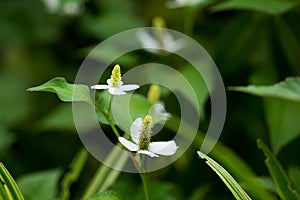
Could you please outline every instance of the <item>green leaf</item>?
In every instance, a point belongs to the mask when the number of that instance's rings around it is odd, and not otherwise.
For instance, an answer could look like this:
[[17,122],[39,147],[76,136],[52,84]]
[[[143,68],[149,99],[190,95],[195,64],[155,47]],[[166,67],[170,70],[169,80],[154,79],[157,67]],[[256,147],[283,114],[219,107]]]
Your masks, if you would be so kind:
[[[143,96],[138,94],[131,94],[133,95],[129,95],[115,96],[114,97],[112,105],[112,112],[113,118],[116,123],[124,132],[129,133],[130,128],[133,121],[138,118],[143,118],[149,113],[151,105],[149,101]],[[158,121],[155,119],[153,119],[153,121]]]
[[[276,32],[278,35],[279,40],[284,51],[286,57],[289,62],[294,68],[296,70],[300,69],[300,65],[298,57],[298,52],[300,52],[300,41],[299,36],[285,20],[281,18],[276,18],[276,26],[277,30]],[[295,20],[300,20],[299,18]]]
[[90,91],[88,86],[87,85],[77,84],[71,84],[67,83],[65,79],[61,77],[57,77],[52,79],[45,83],[39,86],[33,87],[26,90],[29,91],[39,91],[56,93],[59,99],[66,102],[72,102],[83,101],[88,103],[92,103],[90,96]]
[[[117,123],[120,128],[126,132],[128,132],[132,122],[137,118],[141,117],[142,118],[146,116],[149,112],[149,110],[151,106],[150,102],[143,96],[139,94],[126,94],[128,95],[114,96],[113,95],[112,107],[112,118],[113,124]],[[99,96],[99,100],[97,100],[97,103],[98,107],[105,111],[108,111],[110,100],[112,96],[108,91],[102,91]],[[99,121],[104,124],[109,124],[106,119],[106,118],[103,113],[102,113],[96,109],[97,116]]]
[[1,199],[10,200],[24,200],[24,199],[16,183],[8,171],[2,163],[0,161],[0,195]]
[[[201,115],[204,115],[204,105],[208,97],[208,90],[205,82],[197,70],[191,65],[187,65],[177,71],[166,68],[162,68],[154,65],[146,70],[147,77],[142,77],[148,79],[149,82],[168,86],[168,92],[165,92],[164,95],[167,95],[171,93],[171,91],[178,93],[188,100],[189,102],[196,110],[198,113],[198,108]],[[206,65],[208,63],[202,63],[201,67],[205,68],[207,74],[210,74],[210,72]],[[209,81],[213,80],[211,76]],[[159,71],[159,73],[156,72]],[[176,82],[173,81],[176,80]]]
[[299,4],[299,1],[291,0],[239,0],[228,0],[220,3],[212,7],[212,11],[219,12],[217,11],[232,10],[246,10],[262,12],[267,14],[274,15],[279,15],[289,11],[295,7]]
[[[149,199],[152,200],[172,200],[183,199],[178,195],[180,195],[179,190],[174,183],[172,183],[152,180],[147,182],[149,183],[147,184],[149,192]],[[137,193],[136,199],[144,199],[145,193],[144,195],[144,190],[142,185],[141,184]],[[134,188],[135,190],[137,189],[135,188]]]
[[279,196],[284,200],[299,200],[300,198],[300,197],[297,193],[292,187],[291,183],[283,168],[276,158],[271,152],[263,141],[259,139],[257,142],[258,146],[259,149],[263,150],[264,153],[266,157],[265,163],[272,178],[276,186]]
[[[113,184],[118,177],[121,171],[119,170],[115,170],[105,165],[101,165],[98,169],[91,181],[88,185],[82,197],[82,199],[86,199],[90,197],[92,195],[97,192],[102,192],[104,191]],[[120,148],[121,144],[119,143],[118,143],[109,154],[105,159],[104,163],[108,164],[111,166],[113,166],[118,169],[122,169],[125,165],[127,161],[129,156],[128,152],[124,151],[120,152]]]
[[300,102],[300,77],[289,77],[285,79],[285,81],[280,82],[273,85],[264,86],[250,85],[246,86],[228,87],[229,90],[247,93],[250,94],[265,97],[272,97],[299,102]]
[[229,90],[243,92],[264,97],[267,97],[264,102],[266,118],[267,124],[270,132],[270,136],[272,148],[275,154],[279,152],[281,148],[287,144],[300,135],[300,125],[298,122],[300,115],[300,77],[289,77],[284,81],[277,83],[273,85],[265,86],[256,86],[254,85],[234,87],[229,87]]
[[296,138],[300,135],[300,125],[299,121],[300,117],[300,103],[298,102],[287,101],[280,99],[266,98],[264,102],[265,110],[266,120],[270,133],[270,138],[272,149],[275,155],[279,153],[280,149]]
[[293,167],[289,168],[288,172],[289,178],[290,176],[291,181],[299,195],[300,191],[300,168],[295,166],[291,166]]
[[238,183],[235,180],[224,168],[212,159],[206,155],[199,151],[198,150],[198,154],[202,159],[206,159],[206,163],[213,169],[226,185],[230,190],[236,199],[241,200],[251,200],[251,199]]
[[22,175],[24,176],[17,178],[17,182],[23,194],[26,199],[35,200],[51,200],[56,199],[58,182],[61,174],[61,170],[57,169],[46,170],[48,171],[35,172],[30,174]]
[[[257,176],[253,170],[233,151],[229,148],[222,144],[223,143],[218,142],[214,147],[210,153],[213,158],[218,160],[222,165],[228,169],[231,173],[239,182],[251,185],[251,190],[248,192],[253,196],[260,197],[265,200],[273,200],[272,195],[265,187],[262,187],[254,180],[257,179]],[[169,129],[175,132],[177,131],[177,127],[173,125],[180,123],[183,128],[187,132],[193,132],[195,128],[194,128],[184,121],[180,121],[177,116],[173,116],[166,122],[165,126]],[[200,148],[198,147],[202,145],[205,134],[198,130],[193,144],[195,148]],[[189,135],[185,134],[181,134],[185,139],[189,139]],[[185,156],[186,154],[182,155]]]
[[69,170],[64,176],[62,179],[61,183],[62,189],[58,199],[63,200],[68,200],[70,196],[70,188],[71,184],[77,180],[86,162],[88,157],[88,153],[85,149],[81,149],[76,155],[72,161],[70,165],[70,169]]
[[93,195],[92,197],[88,198],[88,200],[123,200],[122,196],[118,193],[114,191],[104,191],[106,192],[102,192],[98,194]]

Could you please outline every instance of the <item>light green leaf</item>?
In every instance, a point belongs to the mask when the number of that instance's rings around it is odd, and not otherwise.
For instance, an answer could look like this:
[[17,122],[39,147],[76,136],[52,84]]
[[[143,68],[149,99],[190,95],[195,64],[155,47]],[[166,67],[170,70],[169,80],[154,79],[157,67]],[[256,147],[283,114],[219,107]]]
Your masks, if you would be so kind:
[[17,182],[23,194],[26,199],[35,200],[51,200],[55,199],[56,195],[57,195],[58,183],[61,174],[61,170],[57,169],[46,170],[48,171],[35,172],[30,174],[22,175],[24,176],[17,178]]
[[238,183],[235,180],[224,168],[212,159],[206,155],[199,151],[198,150],[198,154],[202,159],[206,159],[206,163],[213,169],[226,185],[230,190],[236,199],[241,200],[251,200],[251,199]]
[[73,102],[82,101],[86,102],[91,103],[90,92],[89,88],[87,85],[77,84],[71,84],[67,83],[65,79],[61,77],[57,77],[52,79],[45,83],[39,86],[33,87],[26,90],[29,91],[39,91],[56,93],[59,99],[66,102]]
[[98,194],[96,194],[89,198],[88,200],[123,200],[122,196],[118,193],[114,191],[104,191],[106,192],[102,192]]
[[[140,117],[145,117],[148,113],[149,115],[149,110],[151,106],[150,102],[143,96],[139,94],[126,94],[128,95],[114,96],[113,95],[112,107],[112,116],[111,114],[113,124],[118,124],[118,125],[123,131],[128,132],[132,122],[137,118]],[[99,108],[108,112],[110,100],[112,96],[108,91],[102,91],[99,96],[99,100],[97,100],[97,104]],[[109,124],[106,119],[106,118],[103,113],[102,113],[96,109],[97,116],[99,121],[104,124]]]
[[11,200],[24,200],[24,199],[16,183],[8,171],[2,163],[0,161],[0,199]]
[[288,77],[284,81],[277,83],[273,84],[275,85],[261,86],[252,85],[244,86],[232,87],[228,87],[229,90],[247,93],[250,94],[265,97],[272,97],[299,102],[300,102],[300,77]]
[[246,10],[262,12],[267,14],[274,15],[279,15],[289,11],[299,4],[299,1],[291,0],[228,0],[220,3],[212,7],[212,11],[218,12],[216,11],[233,10]]
[[277,191],[282,200],[299,200],[300,198],[299,194],[294,190],[289,179],[285,172],[285,171],[282,166],[264,143],[260,138],[257,142],[258,146],[259,149],[263,150],[264,153],[266,157],[265,163],[268,169],[270,174],[272,177],[277,189]]
[[300,103],[298,102],[287,101],[280,99],[270,98],[266,98],[264,102],[265,110],[266,120],[270,133],[270,138],[272,149],[275,154],[279,153],[280,149],[296,138],[300,135],[300,125],[299,121],[300,117]]
[[78,179],[83,168],[86,162],[88,157],[88,153],[85,149],[81,149],[76,155],[72,161],[70,165],[70,170],[66,173],[62,179],[61,183],[62,189],[61,191],[58,199],[63,200],[68,200],[70,196],[70,188],[71,184],[77,180],[79,180]]

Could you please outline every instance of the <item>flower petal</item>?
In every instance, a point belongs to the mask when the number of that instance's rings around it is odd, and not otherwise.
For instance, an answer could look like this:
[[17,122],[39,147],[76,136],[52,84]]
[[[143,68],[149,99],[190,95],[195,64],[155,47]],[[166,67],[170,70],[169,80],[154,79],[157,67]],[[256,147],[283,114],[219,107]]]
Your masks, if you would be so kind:
[[95,85],[91,86],[91,89],[108,89],[111,87],[108,85]]
[[151,106],[150,110],[150,114],[158,118],[160,119],[158,120],[164,121],[168,120],[171,116],[171,114],[166,112],[164,107],[162,103],[158,103],[154,104],[153,106]]
[[151,157],[159,157],[159,156],[149,151],[145,150],[139,150],[138,153],[143,154],[149,155]]
[[110,94],[115,95],[123,95],[127,93],[125,92],[119,88],[117,87],[110,87],[108,91],[109,91]]
[[153,152],[154,153],[162,155],[166,155],[166,156],[175,154],[178,147],[176,145],[175,141],[171,140],[173,141],[161,142],[156,142],[150,143],[149,147],[149,151]]
[[140,148],[137,147],[139,146],[135,144],[122,137],[118,137],[119,142],[124,146],[131,151],[136,151]]
[[130,84],[126,85],[123,85],[119,86],[120,89],[124,91],[129,91],[134,90],[139,88],[141,86],[134,84]]
[[142,118],[137,118],[132,124],[130,128],[130,134],[133,141],[137,144],[138,144],[140,135],[141,134],[142,122]]

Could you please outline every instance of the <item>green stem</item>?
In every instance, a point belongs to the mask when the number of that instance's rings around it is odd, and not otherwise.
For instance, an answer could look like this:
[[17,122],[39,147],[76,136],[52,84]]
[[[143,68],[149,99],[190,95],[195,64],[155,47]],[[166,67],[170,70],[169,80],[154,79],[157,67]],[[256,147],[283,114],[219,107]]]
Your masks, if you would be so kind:
[[113,97],[113,95],[111,95],[109,106],[108,111],[109,115],[111,113],[111,109]]
[[144,192],[145,194],[145,198],[146,200],[150,200],[148,190],[146,177],[146,173],[140,173],[141,178],[143,183]]
[[140,173],[139,173],[141,177],[143,185],[145,197],[146,200],[147,200],[151,199],[149,198],[149,194],[148,189],[146,176],[144,164],[145,164],[145,156],[143,155],[141,155],[140,171]]
[[184,24],[184,33],[187,35],[192,36],[193,32],[194,25],[195,21],[195,17],[197,12],[197,9],[193,7],[187,7],[186,10],[186,14]]
[[120,137],[120,135],[116,128],[112,122],[111,117],[110,119],[110,114],[107,112],[106,112],[100,108],[97,104],[94,104],[95,108],[102,113],[110,125],[113,131],[117,137]]

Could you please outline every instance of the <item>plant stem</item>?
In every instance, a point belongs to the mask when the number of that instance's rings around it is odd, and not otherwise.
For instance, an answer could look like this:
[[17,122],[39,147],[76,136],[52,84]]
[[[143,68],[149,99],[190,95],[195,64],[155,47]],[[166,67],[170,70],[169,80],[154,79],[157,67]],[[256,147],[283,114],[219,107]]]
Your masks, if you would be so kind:
[[[111,117],[110,119],[110,114],[101,109],[97,104],[94,104],[95,108],[102,113],[110,125],[113,131],[117,137],[120,137],[120,135],[116,128],[112,122]],[[110,105],[111,107],[111,104]]]
[[139,173],[141,177],[143,185],[145,197],[146,200],[149,200],[150,199],[149,196],[148,188],[147,183],[146,175],[144,166],[145,162],[145,158],[144,155],[141,155],[140,171],[140,173]]
[[143,183],[143,185],[145,196],[145,200],[150,200],[148,190],[146,177],[146,173],[140,172],[142,173],[139,173]]
[[195,18],[197,13],[197,9],[192,7],[187,7],[186,10],[186,14],[184,24],[184,33],[187,35],[192,36],[193,32],[194,25],[195,21]]
[[113,97],[113,95],[111,95],[109,106],[108,111],[109,115],[111,113],[111,109]]

